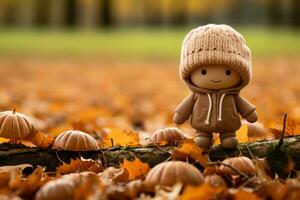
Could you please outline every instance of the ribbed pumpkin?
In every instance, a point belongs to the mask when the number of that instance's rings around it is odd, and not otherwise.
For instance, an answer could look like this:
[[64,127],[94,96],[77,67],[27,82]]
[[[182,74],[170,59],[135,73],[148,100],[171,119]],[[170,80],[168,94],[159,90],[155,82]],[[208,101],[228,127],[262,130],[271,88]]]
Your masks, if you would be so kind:
[[35,200],[62,200],[73,199],[74,197],[74,192],[75,186],[74,182],[64,178],[59,178],[55,180],[53,180],[48,182],[39,189],[35,197]]
[[172,186],[176,184],[177,183],[181,183],[184,185],[198,185],[202,183],[203,183],[204,179],[202,174],[197,168],[190,164],[185,162],[179,161],[167,161],[169,162],[160,163],[150,170],[145,179],[144,185],[147,190],[149,191],[153,191],[156,185],[165,186]]
[[206,177],[205,175],[204,182],[207,184],[211,185],[215,187],[225,187],[227,186],[226,183],[222,177],[218,175],[207,175]]
[[171,128],[166,128],[160,129],[155,132],[151,135],[151,140],[152,142],[157,144],[165,142],[169,144],[175,144],[181,141],[184,137],[183,133],[177,128],[173,127],[169,127]]
[[96,140],[91,136],[88,134],[81,131],[73,130],[69,130],[60,134],[55,140],[52,146],[53,149],[60,149],[74,151],[86,151],[97,150],[100,148],[99,147]]
[[[231,166],[243,173],[248,174],[246,175],[251,175],[256,173],[256,171],[254,163],[253,164],[252,160],[247,157],[241,156],[242,157],[238,157],[228,158],[222,161],[223,163]],[[230,168],[226,166],[221,165],[220,168],[221,171],[226,172],[233,175],[237,175],[237,173],[235,171]]]
[[5,111],[0,113],[0,137],[1,137],[13,140],[17,140],[26,139],[34,135],[37,131],[34,126],[30,118],[29,118],[23,114],[19,113],[14,111]]
[[63,200],[74,199],[75,190],[79,185],[83,184],[87,181],[92,179],[97,180],[98,178],[96,174],[91,172],[82,172],[80,173],[73,173],[65,175],[61,177],[48,182],[39,189],[35,197],[35,200]]

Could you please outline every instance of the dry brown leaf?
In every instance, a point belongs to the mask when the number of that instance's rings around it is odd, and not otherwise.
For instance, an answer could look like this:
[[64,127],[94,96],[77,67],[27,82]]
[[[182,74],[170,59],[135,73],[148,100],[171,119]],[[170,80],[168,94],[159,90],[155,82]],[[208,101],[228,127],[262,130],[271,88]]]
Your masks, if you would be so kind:
[[145,177],[145,175],[149,172],[150,168],[148,164],[147,163],[143,163],[139,158],[135,157],[133,161],[130,161],[126,159],[124,159],[123,164],[122,162],[121,167],[125,168],[129,173],[129,180],[139,179]]
[[227,192],[226,188],[218,187],[214,187],[207,184],[203,184],[199,186],[189,186],[186,188],[181,196],[180,200],[194,200],[199,199],[203,200],[220,199],[225,199],[226,195],[227,197]]
[[8,172],[2,171],[4,172],[0,172],[0,188],[7,187],[8,187],[11,177],[10,173]]
[[19,164],[21,165],[8,166],[4,166],[0,167],[0,172],[2,173],[6,173],[10,175],[11,179],[13,179],[17,176],[22,176],[23,170],[27,168],[33,169],[33,166],[29,164]]
[[98,186],[99,181],[98,177],[94,176],[88,176],[85,180],[84,179],[78,187],[77,186],[74,192],[74,200],[85,200],[95,191],[97,184]]
[[91,171],[95,173],[98,173],[102,171],[103,170],[102,166],[101,161],[97,161],[90,159],[85,159],[81,157],[82,158],[72,159],[71,158],[71,162],[67,164],[68,163],[65,163],[62,165],[56,168],[56,173],[59,174],[67,174],[71,173],[87,171]]
[[266,181],[262,183],[259,187],[259,188],[257,192],[259,195],[260,196],[266,199],[279,200],[280,200],[284,199],[284,195],[285,196],[288,189],[287,185],[282,183],[277,180],[273,180],[269,181]]
[[34,195],[37,190],[43,185],[47,182],[51,180],[52,179],[48,176],[45,176],[44,172],[44,168],[40,167],[38,167],[34,172],[25,179],[23,179],[17,178],[15,184],[13,184],[15,188],[17,190],[16,192],[20,197],[29,199],[33,198]]
[[[300,123],[295,120],[288,117],[286,120],[286,127],[285,131],[284,136],[290,136],[299,135],[300,133]],[[276,128],[271,128],[269,129],[271,133],[275,136],[275,139],[279,139],[281,137],[282,133],[282,124],[276,124]]]
[[142,192],[143,190],[144,192],[144,185],[142,180],[140,179],[136,179],[138,180],[134,180],[129,182],[125,185],[125,190],[129,197],[133,199],[134,198],[138,196],[138,194]]
[[234,199],[237,200],[262,200],[262,198],[258,197],[256,194],[245,191],[239,190],[238,192],[234,194]]
[[158,187],[156,189],[155,194],[155,198],[158,199],[165,200],[163,199],[172,200],[177,200],[181,191],[183,187],[183,185],[179,183],[178,183],[171,187],[163,187],[163,189]]
[[184,139],[183,143],[182,144],[179,148],[173,149],[173,151],[171,152],[174,159],[177,159],[185,161],[188,158],[190,158],[197,161],[203,166],[205,167],[207,164],[209,160],[207,155],[205,153],[204,155],[204,150],[197,145],[193,140],[194,139]]
[[45,148],[49,148],[53,143],[55,139],[53,135],[46,135],[40,132],[39,132],[35,134],[34,134],[30,139],[32,143],[38,147],[45,149]]
[[127,169],[123,168],[120,168],[110,167],[108,168],[107,168],[102,172],[98,174],[99,177],[102,183],[106,184],[110,184],[114,182],[124,182],[129,180],[129,173]]

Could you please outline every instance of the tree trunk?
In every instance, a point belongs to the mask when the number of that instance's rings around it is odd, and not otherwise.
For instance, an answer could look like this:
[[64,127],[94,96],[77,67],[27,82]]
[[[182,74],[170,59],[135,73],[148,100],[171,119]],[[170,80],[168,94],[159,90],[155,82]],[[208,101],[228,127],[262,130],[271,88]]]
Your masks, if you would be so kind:
[[299,15],[300,9],[300,1],[298,0],[292,0],[291,11],[290,15],[291,23],[292,27],[297,28],[299,28],[300,26],[300,13]]
[[[108,149],[102,149],[98,151],[80,152],[75,152],[62,150],[44,149],[33,147],[27,147],[20,144],[16,145],[4,143],[5,144],[0,144],[0,166],[22,164],[27,163],[36,166],[38,165],[46,167],[46,171],[54,171],[56,167],[62,164],[61,161],[68,163],[72,157],[73,159],[81,156],[85,158],[97,159],[101,159],[104,166],[114,166],[118,165],[125,159],[131,159],[135,157],[139,158],[144,162],[148,163],[152,167],[168,159],[172,155],[168,152],[176,147],[172,146],[168,146],[159,148],[155,146],[139,147],[115,147]],[[249,157],[255,156],[260,158],[265,157],[269,148],[277,144],[279,140],[272,140],[268,141],[263,141],[239,144],[238,149],[234,150],[227,150],[218,145],[216,146],[210,151],[209,156],[212,161],[222,160],[228,157],[232,157],[241,155]],[[286,149],[289,155],[296,165],[296,169],[300,169],[300,136],[285,138],[284,143]]]

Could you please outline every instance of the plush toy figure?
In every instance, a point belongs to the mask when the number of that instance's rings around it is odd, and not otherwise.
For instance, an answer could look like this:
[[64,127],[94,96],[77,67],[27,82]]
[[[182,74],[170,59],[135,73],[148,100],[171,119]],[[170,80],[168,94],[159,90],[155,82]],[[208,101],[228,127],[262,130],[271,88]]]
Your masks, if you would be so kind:
[[229,26],[209,24],[210,25],[201,26],[188,33],[184,39],[181,52],[180,71],[181,78],[192,92],[189,96],[180,103],[176,109],[173,119],[176,124],[182,124],[189,118],[191,126],[196,130],[196,136],[195,141],[201,148],[209,148],[212,144],[212,133],[220,133],[221,145],[226,148],[232,149],[237,147],[238,143],[235,132],[240,128],[241,122],[238,113],[249,122],[253,123],[257,121],[257,113],[255,107],[239,95],[241,89],[245,87],[251,79],[252,74],[251,55],[251,51],[246,45],[245,41],[242,35]]

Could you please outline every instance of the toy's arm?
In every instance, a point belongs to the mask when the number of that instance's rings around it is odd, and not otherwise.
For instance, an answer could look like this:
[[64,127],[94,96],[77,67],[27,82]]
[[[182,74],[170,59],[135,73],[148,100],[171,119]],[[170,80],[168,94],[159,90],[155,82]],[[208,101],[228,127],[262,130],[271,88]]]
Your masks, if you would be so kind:
[[181,124],[185,122],[190,116],[191,115],[194,104],[194,93],[193,93],[187,97],[179,104],[175,110],[175,113],[173,117],[173,121],[177,124]]
[[253,105],[245,99],[238,95],[235,96],[237,109],[239,113],[240,113],[242,117],[246,119],[248,122],[253,123],[257,121],[258,117],[255,106]]

